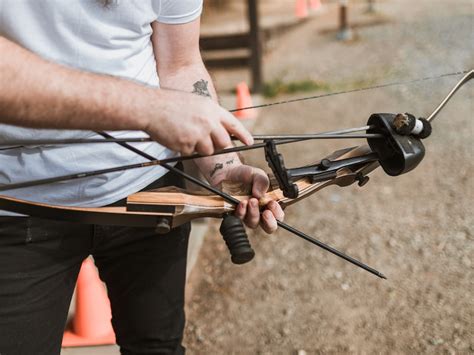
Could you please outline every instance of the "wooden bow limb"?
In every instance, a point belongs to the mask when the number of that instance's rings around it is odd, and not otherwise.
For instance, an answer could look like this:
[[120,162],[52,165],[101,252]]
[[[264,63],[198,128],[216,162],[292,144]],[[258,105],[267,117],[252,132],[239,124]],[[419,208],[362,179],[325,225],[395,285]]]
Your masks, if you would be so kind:
[[[235,206],[227,202],[221,196],[186,191],[175,187],[168,187],[155,190],[139,192],[128,197],[126,206],[114,207],[80,207],[58,206],[35,202],[27,201],[5,196],[0,196],[0,209],[36,217],[81,223],[143,227],[155,227],[164,220],[173,228],[197,218],[211,217],[220,218],[225,214],[234,211]],[[328,181],[313,183],[307,177],[296,181],[300,192],[298,198],[292,199],[283,196],[283,192],[278,188],[271,188],[260,200],[260,205],[262,209],[271,201],[276,201],[284,208],[305,198],[328,186],[335,185],[343,187],[350,185],[357,181],[357,175],[361,173],[365,176],[379,166],[377,162],[372,162],[353,170],[347,168],[339,170],[336,177]],[[334,152],[326,159],[337,160],[359,156],[370,153],[370,148],[366,145]],[[251,198],[248,192],[240,188],[236,190],[236,185],[224,183],[223,188],[239,200],[245,200]]]

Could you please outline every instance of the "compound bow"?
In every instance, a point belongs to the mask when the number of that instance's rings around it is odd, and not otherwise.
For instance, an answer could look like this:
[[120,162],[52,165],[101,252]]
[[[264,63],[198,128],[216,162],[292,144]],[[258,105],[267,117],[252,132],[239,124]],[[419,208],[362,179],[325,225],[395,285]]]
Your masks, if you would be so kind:
[[[271,188],[259,201],[262,212],[269,201],[275,201],[286,207],[328,186],[336,185],[342,187],[357,183],[361,187],[369,181],[368,175],[379,166],[390,176],[396,176],[409,172],[419,164],[425,155],[425,149],[422,140],[430,136],[432,129],[431,123],[459,88],[474,77],[472,69],[461,79],[428,118],[417,118],[411,114],[371,114],[366,126],[317,134],[260,136],[253,137],[264,142],[248,146],[235,147],[217,152],[213,155],[262,148],[265,152],[265,157],[273,173]],[[29,145],[60,144],[115,143],[148,159],[148,162],[13,184],[0,185],[0,192],[126,170],[159,165],[205,189],[212,194],[190,192],[174,187],[170,187],[136,193],[129,196],[125,206],[92,208],[59,206],[21,200],[13,197],[0,196],[0,209],[43,218],[72,221],[82,223],[145,227],[154,227],[158,233],[168,233],[170,229],[197,218],[208,217],[223,218],[220,231],[225,240],[234,263],[241,264],[252,260],[254,254],[241,221],[231,214],[240,201],[251,198],[248,190],[241,186],[225,183],[218,189],[175,168],[171,163],[203,157],[198,154],[161,160],[155,158],[128,143],[150,141],[146,138],[117,139],[105,132],[96,132],[105,139],[78,139],[58,141],[51,140],[4,142],[0,150],[15,149]],[[313,139],[337,139],[362,138],[367,139],[368,145],[339,150],[314,164],[290,169],[285,167],[284,159],[277,149],[277,145]],[[386,278],[382,273],[278,220],[280,227],[382,278]],[[333,95],[335,93],[256,106],[244,109],[257,108]],[[369,88],[352,90],[351,92],[403,84],[407,83],[394,83]],[[410,83],[429,79],[424,77]],[[451,73],[442,76],[457,75],[461,73]],[[364,130],[365,134],[352,134]]]

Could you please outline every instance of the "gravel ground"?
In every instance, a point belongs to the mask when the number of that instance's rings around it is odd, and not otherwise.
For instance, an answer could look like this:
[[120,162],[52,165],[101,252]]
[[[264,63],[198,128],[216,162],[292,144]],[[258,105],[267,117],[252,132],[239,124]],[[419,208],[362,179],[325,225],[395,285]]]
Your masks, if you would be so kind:
[[[415,171],[393,179],[378,170],[366,187],[329,188],[287,209],[287,222],[369,264],[387,275],[389,280],[383,281],[283,231],[269,237],[259,231],[251,232],[250,236],[257,255],[252,263],[238,267],[231,264],[223,242],[217,234],[208,237],[197,265],[188,301],[186,343],[190,354],[297,354],[375,353],[412,353],[465,354],[474,353],[474,246],[473,123],[473,83],[461,90],[435,122],[433,136],[426,141],[427,156]],[[467,69],[474,67],[474,6],[472,1],[400,0],[378,4],[379,15],[389,20],[385,25],[358,28],[355,41],[348,43],[335,42],[333,33],[321,32],[321,21],[312,20],[277,40],[265,58],[266,79],[300,80],[309,78],[326,82],[335,89],[379,82],[412,79]],[[410,112],[420,115],[428,115],[460,77],[451,77],[417,84],[344,95],[261,110],[254,133],[311,132],[363,125],[372,112]],[[303,143],[282,149],[290,165],[307,164],[335,150],[357,142]],[[224,87],[243,72],[215,72],[218,85]],[[249,163],[265,167],[261,154],[250,154],[247,159]],[[360,8],[353,11],[352,17],[366,17]]]

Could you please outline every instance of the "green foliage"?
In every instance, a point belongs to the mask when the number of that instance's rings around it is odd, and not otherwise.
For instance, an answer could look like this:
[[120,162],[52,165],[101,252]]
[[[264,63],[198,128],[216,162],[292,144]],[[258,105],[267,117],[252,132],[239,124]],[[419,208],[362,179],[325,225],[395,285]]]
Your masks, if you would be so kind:
[[268,98],[272,98],[282,94],[292,94],[302,92],[310,92],[314,91],[323,90],[327,91],[330,87],[327,83],[315,81],[310,79],[298,81],[288,82],[283,82],[280,78],[265,84],[263,90],[263,95]]

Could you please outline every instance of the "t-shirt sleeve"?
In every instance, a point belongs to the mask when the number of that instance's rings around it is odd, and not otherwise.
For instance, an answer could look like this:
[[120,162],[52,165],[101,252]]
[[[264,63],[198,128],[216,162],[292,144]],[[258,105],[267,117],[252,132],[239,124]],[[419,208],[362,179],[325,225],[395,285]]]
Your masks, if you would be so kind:
[[182,24],[190,22],[196,19],[201,15],[203,7],[203,0],[161,0],[160,8],[159,13],[157,20],[158,22],[168,24]]

